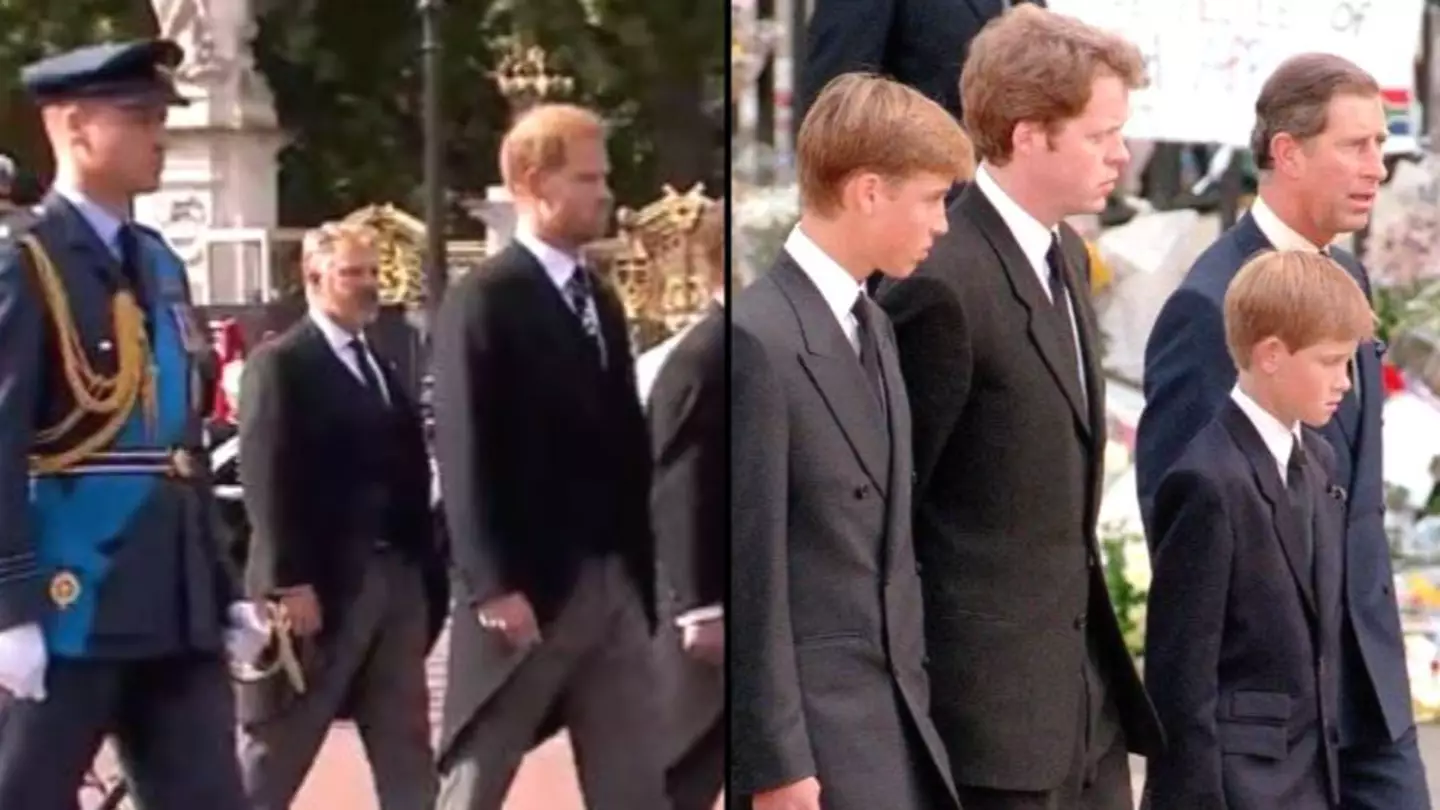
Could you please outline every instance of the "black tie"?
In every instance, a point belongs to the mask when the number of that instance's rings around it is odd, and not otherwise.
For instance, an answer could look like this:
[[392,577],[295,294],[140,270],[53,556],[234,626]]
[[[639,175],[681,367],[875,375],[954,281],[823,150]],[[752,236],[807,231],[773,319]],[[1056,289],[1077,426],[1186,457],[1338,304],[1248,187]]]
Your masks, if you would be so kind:
[[1298,523],[1305,553],[1304,568],[1307,572],[1312,569],[1314,556],[1313,541],[1313,502],[1305,467],[1305,452],[1301,442],[1297,437],[1293,443],[1292,451],[1287,465],[1286,486],[1293,513]]
[[1064,279],[1066,271],[1066,262],[1061,249],[1058,235],[1052,235],[1052,244],[1046,255],[1046,261],[1049,272],[1048,277],[1048,284],[1051,297],[1052,309],[1063,336],[1064,358],[1067,364],[1067,369],[1079,382],[1082,394],[1086,392],[1076,353],[1075,332],[1067,290]]
[[881,368],[878,353],[878,344],[875,338],[873,327],[873,320],[870,313],[868,297],[862,292],[857,297],[851,311],[857,322],[857,341],[859,345],[859,357],[861,366],[879,403],[884,406],[884,391]]
[[357,337],[350,342],[350,346],[356,357],[357,363],[363,380],[364,386],[372,392],[382,404],[388,404],[379,380],[373,368],[367,346],[361,338]]
[[120,250],[121,270],[128,287],[145,316],[147,328],[150,327],[150,309],[146,290],[143,280],[143,264],[138,235],[130,224],[122,224],[116,234],[116,243]]

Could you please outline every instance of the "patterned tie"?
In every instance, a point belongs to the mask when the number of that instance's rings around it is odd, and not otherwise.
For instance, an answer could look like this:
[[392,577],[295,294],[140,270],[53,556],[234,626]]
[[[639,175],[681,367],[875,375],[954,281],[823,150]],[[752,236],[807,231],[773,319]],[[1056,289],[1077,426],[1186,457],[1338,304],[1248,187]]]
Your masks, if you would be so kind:
[[601,367],[605,368],[606,360],[605,346],[600,330],[597,314],[586,271],[582,266],[576,266],[565,286],[566,297],[572,309],[579,319],[582,329],[593,342],[598,353]]

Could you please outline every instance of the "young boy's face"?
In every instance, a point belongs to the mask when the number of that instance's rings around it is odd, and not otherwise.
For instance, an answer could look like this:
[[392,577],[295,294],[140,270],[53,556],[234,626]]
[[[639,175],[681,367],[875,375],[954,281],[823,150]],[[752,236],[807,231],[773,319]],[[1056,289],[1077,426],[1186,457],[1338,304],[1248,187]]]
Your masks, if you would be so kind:
[[1276,352],[1272,377],[1275,386],[1274,399],[1277,405],[1285,409],[1287,420],[1301,421],[1313,427],[1321,427],[1329,421],[1337,409],[1344,395],[1351,387],[1349,368],[1358,346],[1357,341],[1337,341],[1331,340],[1318,343],[1292,353],[1282,347]]

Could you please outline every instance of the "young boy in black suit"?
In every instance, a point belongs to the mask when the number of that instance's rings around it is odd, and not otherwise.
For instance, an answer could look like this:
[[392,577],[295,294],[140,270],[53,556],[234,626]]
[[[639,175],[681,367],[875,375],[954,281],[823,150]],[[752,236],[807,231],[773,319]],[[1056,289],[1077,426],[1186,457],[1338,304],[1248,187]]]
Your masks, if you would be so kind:
[[1144,806],[1153,810],[1313,810],[1338,807],[1337,724],[1344,490],[1334,484],[1334,452],[1321,436],[1300,426],[1324,426],[1350,386],[1349,367],[1359,341],[1372,337],[1373,317],[1365,295],[1346,271],[1319,253],[1291,251],[1265,253],[1247,263],[1228,288],[1224,308],[1227,345],[1240,375],[1230,399],[1163,478],[1155,497],[1153,579],[1148,608],[1145,677],[1168,738],[1166,754],[1150,762]]

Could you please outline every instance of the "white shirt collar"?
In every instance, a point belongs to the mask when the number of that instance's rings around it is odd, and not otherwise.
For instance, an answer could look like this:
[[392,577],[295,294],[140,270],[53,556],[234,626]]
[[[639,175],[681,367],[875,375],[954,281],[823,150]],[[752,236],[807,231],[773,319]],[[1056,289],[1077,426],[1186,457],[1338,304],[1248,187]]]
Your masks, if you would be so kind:
[[574,256],[541,240],[527,223],[519,222],[516,227],[513,238],[537,259],[557,288],[563,290],[578,266],[578,261]]
[[350,344],[357,338],[367,345],[363,332],[358,334],[351,333],[342,327],[320,309],[314,306],[310,306],[307,314],[320,330],[332,348],[338,352],[351,353]]
[[1295,442],[1299,441],[1300,431],[1298,423],[1288,427],[1242,390],[1238,384],[1232,389],[1231,398],[1255,427],[1265,445],[1276,460],[1282,481],[1286,480],[1286,472]]
[[853,318],[851,310],[863,288],[861,283],[810,239],[797,224],[792,230],[783,247],[815,285],[847,334],[852,334],[849,325]]
[[53,190],[77,209],[96,234],[117,259],[121,254],[117,238],[124,221],[102,206],[94,202],[77,189],[58,183],[53,186]]
[[1036,268],[1047,268],[1046,259],[1056,233],[1055,229],[1048,228],[1026,211],[1005,192],[988,171],[988,164],[982,164],[975,173],[975,183],[994,207],[1011,232],[1022,251]]
[[1257,196],[1251,206],[1250,213],[1260,231],[1277,251],[1305,251],[1315,253],[1320,252],[1321,248],[1315,245],[1284,222],[1265,201],[1262,196]]

